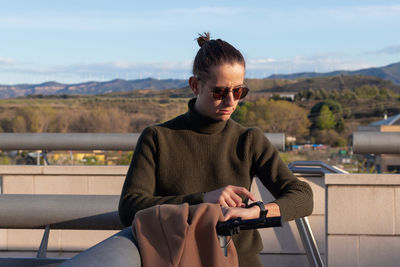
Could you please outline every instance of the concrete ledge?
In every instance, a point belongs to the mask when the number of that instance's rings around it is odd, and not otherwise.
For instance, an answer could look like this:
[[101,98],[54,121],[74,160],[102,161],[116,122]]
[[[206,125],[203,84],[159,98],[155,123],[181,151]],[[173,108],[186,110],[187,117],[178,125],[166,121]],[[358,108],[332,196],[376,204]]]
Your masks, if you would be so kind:
[[45,166],[37,166],[19,165],[4,165],[0,166],[0,175],[8,175],[13,174],[24,175],[28,174],[30,175],[39,174],[43,174],[43,167]]
[[400,174],[325,174],[325,184],[328,185],[385,185],[400,185]]
[[48,175],[52,175],[57,174],[64,175],[67,173],[70,175],[121,175],[125,176],[128,170],[129,166],[43,166],[43,174]]
[[88,175],[113,175],[117,176],[121,175],[125,176],[128,170],[129,166],[87,166],[83,165],[69,166],[36,166],[14,165],[7,165],[5,166],[0,166],[0,175],[7,175],[11,174],[16,175],[24,175],[28,174],[33,175]]

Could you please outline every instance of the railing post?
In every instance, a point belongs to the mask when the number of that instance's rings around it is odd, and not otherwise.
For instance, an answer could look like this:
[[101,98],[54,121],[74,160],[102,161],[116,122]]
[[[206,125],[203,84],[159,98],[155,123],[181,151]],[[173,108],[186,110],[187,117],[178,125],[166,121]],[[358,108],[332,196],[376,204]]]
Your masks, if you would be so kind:
[[307,256],[310,266],[315,267],[323,267],[324,265],[314,237],[307,217],[303,217],[295,220],[298,229],[304,248],[306,252]]
[[43,237],[37,254],[37,258],[46,258],[47,252],[48,242],[50,229],[50,225],[46,225]]

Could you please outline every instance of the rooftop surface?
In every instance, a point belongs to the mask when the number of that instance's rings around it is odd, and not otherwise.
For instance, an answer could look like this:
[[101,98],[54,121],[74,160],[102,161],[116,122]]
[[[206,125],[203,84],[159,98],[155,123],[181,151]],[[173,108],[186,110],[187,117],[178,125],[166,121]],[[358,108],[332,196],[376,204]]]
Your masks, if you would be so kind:
[[399,114],[392,116],[387,118],[387,119],[382,120],[371,123],[370,126],[390,125],[400,125],[400,114]]

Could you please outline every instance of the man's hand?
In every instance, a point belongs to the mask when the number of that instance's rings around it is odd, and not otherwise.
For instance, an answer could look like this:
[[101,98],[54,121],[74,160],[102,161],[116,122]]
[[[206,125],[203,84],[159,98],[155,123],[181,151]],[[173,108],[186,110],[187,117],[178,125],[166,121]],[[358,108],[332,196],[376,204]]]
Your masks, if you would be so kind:
[[[236,207],[221,207],[223,215],[224,215],[224,221],[234,218],[236,218],[240,217],[244,220],[254,219],[259,218],[260,214],[260,209],[258,206],[254,206],[250,208]],[[275,203],[269,203],[264,205],[268,212],[266,217],[277,217],[281,216],[279,206]]]
[[244,220],[255,219],[259,217],[260,212],[260,208],[258,206],[254,206],[250,208],[236,207],[221,207],[223,215],[224,215],[224,221],[226,221],[233,218],[237,218],[239,217],[243,219]]
[[254,196],[247,189],[243,187],[228,185],[228,186],[209,192],[205,193],[203,198],[203,202],[213,203],[217,203],[224,207],[244,207],[245,205],[242,200],[242,197],[248,198],[254,201],[256,200]]

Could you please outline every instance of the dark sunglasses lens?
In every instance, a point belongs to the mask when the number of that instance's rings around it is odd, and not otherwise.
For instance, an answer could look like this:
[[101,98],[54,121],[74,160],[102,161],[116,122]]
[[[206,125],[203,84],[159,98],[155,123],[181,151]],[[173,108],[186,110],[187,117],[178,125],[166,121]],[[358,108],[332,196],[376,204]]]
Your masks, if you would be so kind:
[[227,94],[228,93],[228,89],[224,88],[215,87],[214,89],[213,87],[213,95],[214,99],[219,100],[223,99]]
[[[229,88],[216,87],[212,89],[213,95],[213,96],[215,100],[221,100],[225,98],[228,94],[230,92]],[[235,100],[241,99],[245,97],[247,94],[249,90],[247,87],[240,87],[232,90],[233,96]]]
[[243,91],[243,89],[244,88],[241,87],[233,89],[233,95],[235,100],[236,100],[240,99]]
[[241,90],[242,88],[241,96],[240,94],[240,99],[243,99],[247,94],[249,90],[247,87],[242,87]]
[[247,95],[248,89],[247,87],[238,87],[240,88],[235,88],[233,91],[233,93],[235,100],[241,99],[245,97]]

